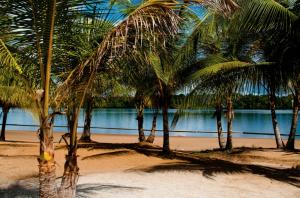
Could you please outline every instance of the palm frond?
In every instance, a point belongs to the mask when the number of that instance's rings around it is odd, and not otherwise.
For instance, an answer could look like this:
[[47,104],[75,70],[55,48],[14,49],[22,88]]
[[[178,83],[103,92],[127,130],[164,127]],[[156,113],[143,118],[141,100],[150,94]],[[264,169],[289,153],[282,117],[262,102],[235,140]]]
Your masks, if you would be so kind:
[[231,15],[235,10],[239,8],[239,6],[236,2],[235,0],[194,0],[191,2],[194,2],[202,4],[210,7],[210,8],[215,10],[227,16]]
[[238,14],[237,19],[241,22],[239,22],[241,30],[247,30],[251,31],[258,32],[269,30],[283,31],[287,33],[291,32],[293,23],[297,20],[298,17],[286,8],[281,5],[277,2],[273,0],[266,0],[262,1],[258,0],[251,0],[247,1],[241,1],[241,8]]
[[203,68],[194,73],[191,78],[194,79],[198,79],[205,76],[212,75],[213,75],[223,70],[223,71],[226,70],[228,71],[229,70],[241,68],[246,67],[254,65],[253,64],[246,62],[238,61],[238,60],[236,61],[232,61],[219,63],[206,67]]
[[18,61],[8,49],[5,44],[0,37],[0,64],[5,67],[7,68],[11,68],[15,70],[19,73],[21,74],[22,72],[22,70],[19,64],[18,65]]
[[[143,46],[143,42],[149,42],[152,49],[155,45],[154,43],[164,43],[166,38],[171,36],[177,33],[179,20],[180,20],[172,8],[177,5],[177,2],[172,0],[165,1],[157,0],[149,0],[142,4],[131,13],[110,32],[102,41],[99,45],[95,53],[94,53],[83,62],[73,71],[71,73],[68,78],[60,87],[57,96],[57,101],[62,101],[60,96],[64,96],[68,89],[84,76],[89,76],[87,79],[94,77],[98,67],[103,65],[105,61],[111,62],[114,58],[122,55],[127,50],[131,50],[136,51],[139,46]],[[89,70],[84,68],[89,67]],[[91,81],[89,80],[85,82]]]

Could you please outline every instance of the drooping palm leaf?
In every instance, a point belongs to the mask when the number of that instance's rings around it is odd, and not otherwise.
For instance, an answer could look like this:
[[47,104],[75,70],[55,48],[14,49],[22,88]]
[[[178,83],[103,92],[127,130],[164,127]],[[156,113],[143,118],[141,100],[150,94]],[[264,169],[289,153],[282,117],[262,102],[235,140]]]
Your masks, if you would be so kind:
[[[68,78],[60,88],[60,90],[57,95],[57,101],[61,101],[61,96],[65,96],[66,90],[70,87],[83,76],[89,76],[85,81],[88,88],[90,80],[90,78],[93,78],[99,66],[103,65],[106,56],[106,61],[109,61],[115,57],[119,56],[127,50],[137,50],[138,46],[142,46],[141,43],[146,42],[150,43],[150,47],[154,47],[154,43],[164,43],[166,38],[175,34],[178,30],[178,24],[179,18],[172,9],[172,7],[177,5],[176,1],[170,0],[166,1],[154,0],[150,0],[143,3],[132,12],[109,33],[102,41],[99,45],[95,53],[94,53],[77,67],[69,76]],[[89,67],[89,70],[84,68]]]
[[293,23],[299,18],[286,8],[274,0],[263,0],[265,1],[257,0],[251,0],[247,1],[241,1],[241,8],[237,18],[240,21],[236,24],[240,24],[240,30],[247,30],[256,32],[267,31],[265,30],[283,31],[289,33],[291,32]]
[[21,74],[22,72],[22,70],[19,64],[18,65],[18,61],[15,57],[8,49],[5,44],[0,37],[0,63],[3,68],[3,66],[5,67],[14,69],[16,71]]

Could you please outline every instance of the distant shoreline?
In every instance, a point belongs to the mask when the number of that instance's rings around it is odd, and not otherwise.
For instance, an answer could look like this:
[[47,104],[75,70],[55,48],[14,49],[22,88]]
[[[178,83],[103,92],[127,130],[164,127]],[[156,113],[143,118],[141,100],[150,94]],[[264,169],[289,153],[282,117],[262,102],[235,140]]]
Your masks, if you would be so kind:
[[[215,149],[219,148],[217,138],[215,137],[202,137],[180,136],[170,136],[170,143],[171,149],[180,150],[200,150]],[[237,137],[233,137],[233,147],[249,147],[276,148],[276,144],[275,139],[271,138],[251,138]],[[110,143],[138,143],[138,135],[128,134],[102,134],[92,133],[92,140],[99,142]],[[7,142],[19,142],[38,143],[39,141],[38,136],[36,131],[16,131],[8,130],[6,136]],[[61,136],[65,132],[54,132],[54,142],[57,143],[59,142]],[[155,140],[154,144],[162,146],[162,136],[157,136]],[[296,148],[300,150],[300,140],[298,139],[295,144]],[[79,139],[82,133],[78,133],[78,137]],[[224,135],[224,141],[226,138]]]

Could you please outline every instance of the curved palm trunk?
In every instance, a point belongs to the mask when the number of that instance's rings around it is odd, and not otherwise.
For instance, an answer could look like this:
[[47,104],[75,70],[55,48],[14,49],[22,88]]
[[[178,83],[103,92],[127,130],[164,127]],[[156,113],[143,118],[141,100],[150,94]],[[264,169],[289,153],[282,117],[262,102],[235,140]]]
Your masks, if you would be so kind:
[[162,107],[163,124],[163,152],[164,154],[168,154],[170,152],[169,137],[169,132],[168,115],[168,105],[169,105],[167,100],[165,98],[165,100]]
[[157,121],[158,111],[159,113],[158,109],[156,109],[153,115],[152,126],[151,131],[146,141],[150,143],[153,143],[155,138],[156,129],[157,123]]
[[284,148],[284,144],[280,134],[280,131],[276,115],[276,111],[275,104],[276,98],[275,93],[271,93],[269,97],[270,103],[270,107],[272,120],[272,124],[275,137],[277,148]]
[[76,196],[76,185],[78,180],[79,174],[79,170],[77,162],[77,154],[76,149],[77,151],[77,145],[73,145],[75,146],[70,147],[68,153],[68,155],[66,155],[66,161],[65,161],[63,177],[62,179],[60,188],[58,193],[59,197],[60,198],[75,198]]
[[231,96],[227,98],[227,140],[225,148],[227,150],[231,150],[233,146],[232,145],[232,127],[233,115],[233,111],[232,100]]
[[6,126],[7,118],[10,108],[11,107],[7,105],[3,105],[2,109],[3,115],[2,123],[1,132],[0,141],[5,141],[5,130]]
[[83,132],[80,138],[80,141],[85,142],[91,142],[91,134],[90,130],[91,126],[92,112],[93,108],[92,104],[93,100],[92,97],[89,97],[88,101],[87,99],[87,104],[85,114],[85,119]]
[[76,187],[79,175],[79,170],[77,162],[77,132],[78,118],[78,114],[74,108],[75,113],[71,113],[71,115],[69,115],[68,121],[70,133],[69,135],[70,137],[69,145],[67,145],[68,150],[68,154],[66,155],[66,159],[64,167],[64,171],[62,179],[60,189],[59,187],[58,197],[61,198],[75,198],[76,196]]
[[138,108],[137,117],[138,125],[139,141],[140,142],[146,141],[145,140],[145,136],[143,127],[144,115],[144,105],[142,104],[140,104]]
[[297,127],[298,121],[298,117],[300,101],[300,93],[298,92],[297,91],[294,97],[293,107],[293,111],[291,127],[288,140],[286,145],[286,149],[290,150],[294,150],[295,148],[295,139]]
[[220,102],[217,102],[215,109],[216,111],[215,110],[217,125],[217,127],[218,141],[220,149],[224,149],[225,148],[223,136],[222,125],[221,119],[222,115],[222,106]]

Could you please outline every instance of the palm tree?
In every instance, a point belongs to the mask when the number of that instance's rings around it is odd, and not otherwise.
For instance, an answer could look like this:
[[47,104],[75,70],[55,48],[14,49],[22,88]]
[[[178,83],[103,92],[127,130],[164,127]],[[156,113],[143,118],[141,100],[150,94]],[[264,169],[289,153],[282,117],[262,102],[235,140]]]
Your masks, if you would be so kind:
[[[68,24],[65,19],[71,20],[70,13],[74,13],[78,14],[77,10],[69,7],[78,8],[78,4],[82,5],[80,1],[73,2],[59,1],[51,0],[53,1],[7,1],[1,2],[1,13],[5,13],[8,16],[21,16],[13,18],[14,22],[10,24],[10,29],[15,29],[21,39],[17,39],[14,43],[24,47],[35,46],[32,57],[36,57],[34,64],[39,65],[40,79],[39,88],[43,90],[39,90],[35,96],[36,100],[36,105],[39,109],[40,127],[40,155],[39,159],[40,191],[40,197],[57,197],[55,181],[55,172],[53,134],[52,130],[54,117],[58,112],[49,114],[51,63],[52,63],[53,39],[55,42],[55,46],[59,46],[59,41],[58,37],[54,37],[54,29],[64,28]],[[101,42],[94,53],[78,66],[70,76],[59,88],[71,87],[74,83],[74,75],[79,80],[83,80],[81,71],[92,74],[87,79],[85,89],[73,115],[74,120],[70,139],[69,152],[65,168],[72,171],[65,171],[60,192],[68,197],[74,196],[74,185],[77,177],[75,177],[77,168],[76,159],[76,138],[77,122],[79,110],[82,105],[85,94],[90,85],[98,66],[103,62],[106,57],[113,56],[119,52],[130,47],[125,39],[129,33],[136,36],[136,40],[142,40],[140,28],[144,29],[148,29],[151,34],[157,36],[157,34],[166,35],[177,30],[176,24],[177,18],[170,8],[175,3],[172,1],[152,1],[148,1],[136,9],[122,22],[117,25]],[[61,99],[66,95],[62,92],[58,92],[59,98],[58,102],[62,103]],[[58,17],[57,21],[60,25],[55,26],[55,17],[56,15],[65,17]],[[67,94],[72,88],[62,91]],[[142,20],[142,23],[135,23]],[[79,22],[74,19],[74,23]],[[88,66],[93,69],[88,70]],[[72,186],[69,185],[72,180]],[[163,18],[166,20],[159,20]]]
[[[62,104],[62,101],[75,89],[80,89],[80,96],[77,100],[75,107],[72,114],[72,124],[70,134],[70,140],[68,146],[68,153],[65,165],[65,169],[60,190],[60,196],[74,196],[75,194],[78,169],[76,152],[77,148],[77,124],[79,112],[87,93],[90,88],[99,68],[111,61],[114,56],[120,55],[127,50],[137,50],[135,43],[146,41],[151,42],[157,42],[157,36],[163,37],[172,34],[177,31],[177,24],[178,18],[170,8],[170,6],[175,5],[173,1],[165,1],[163,2],[154,0],[145,2],[132,11],[125,19],[117,24],[103,39],[99,44],[95,52],[91,55],[72,71],[67,79],[59,88],[56,99],[58,104]],[[145,35],[143,30],[148,30]],[[133,36],[128,37],[129,34]]]
[[[273,128],[276,141],[277,148],[283,148],[284,144],[281,138],[275,111],[276,95],[282,86],[287,87],[287,81],[282,79],[286,72],[283,68],[283,63],[281,60],[285,50],[289,48],[286,42],[296,34],[297,36],[295,25],[299,19],[294,13],[290,11],[279,3],[273,0],[259,1],[255,0],[245,2],[241,2],[243,8],[239,14],[238,14],[240,29],[257,33],[260,35],[271,37],[271,39],[262,39],[265,58],[268,61],[277,63],[273,67],[268,70],[262,70],[265,71],[263,83],[264,82],[269,95],[270,107],[271,111]],[[297,112],[297,101],[294,106],[293,120],[295,120]],[[293,129],[295,125],[295,121],[292,121],[291,136],[293,136]]]
[[95,78],[93,85],[86,95],[85,106],[85,118],[83,132],[80,138],[80,142],[91,142],[91,130],[90,132],[91,127],[92,113],[94,106],[94,102],[96,102],[98,98],[99,99],[107,99],[112,98],[116,96],[120,96],[125,97],[128,95],[128,89],[120,84],[119,85],[118,79],[112,78],[112,76],[116,76],[115,72],[108,69],[107,71],[101,71]]
[[0,87],[0,103],[2,107],[2,123],[0,141],[5,141],[5,131],[7,119],[8,114],[10,109],[13,107],[28,108],[26,109],[35,108],[33,107],[32,106],[33,102],[31,97],[22,88],[21,89],[15,81],[14,83],[11,77],[8,81],[5,78],[4,83],[2,79],[1,78]]
[[[19,34],[13,42],[16,45],[22,45],[22,38],[28,37],[24,41],[27,43],[22,47],[29,47],[31,44],[37,46],[39,61],[41,82],[40,83],[40,87],[44,91],[39,91],[35,95],[33,89],[30,93],[34,99],[36,98],[35,103],[39,110],[40,130],[39,129],[40,145],[40,157],[38,158],[39,164],[40,188],[39,187],[41,197],[56,197],[55,172],[54,149],[52,127],[54,114],[49,114],[49,104],[50,78],[52,58],[54,24],[56,11],[56,1],[32,1],[28,2],[22,1],[1,1],[1,12],[5,13],[11,21],[14,20],[14,23],[4,24],[5,25],[9,25],[11,31],[15,30],[15,34]],[[21,16],[12,18],[9,16]],[[44,30],[42,36],[40,30]],[[27,20],[27,23],[21,23]],[[30,13],[26,12],[30,9]]]

